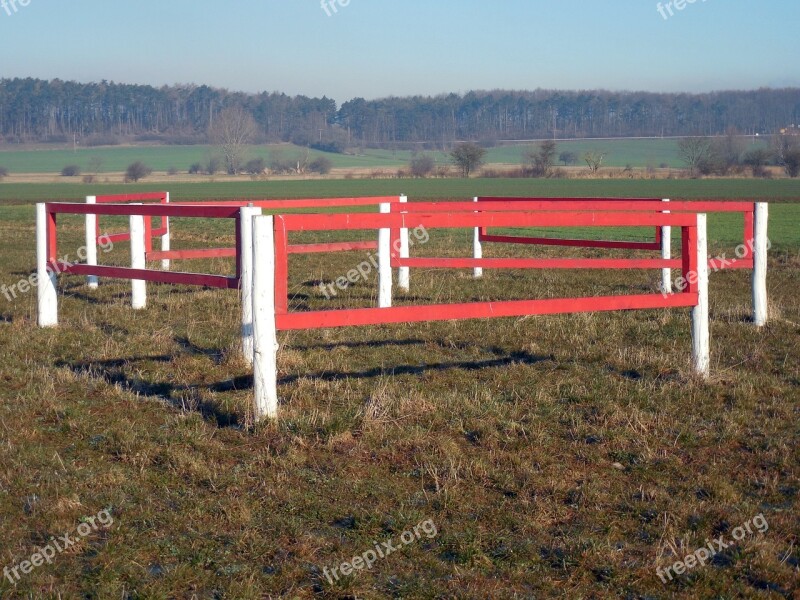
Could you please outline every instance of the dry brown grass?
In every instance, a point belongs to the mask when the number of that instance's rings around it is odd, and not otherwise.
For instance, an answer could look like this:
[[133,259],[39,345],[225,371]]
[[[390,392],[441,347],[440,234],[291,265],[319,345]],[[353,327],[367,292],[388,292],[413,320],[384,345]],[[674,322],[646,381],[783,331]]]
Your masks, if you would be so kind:
[[[712,276],[713,378],[706,383],[691,376],[689,365],[689,319],[685,310],[664,310],[282,333],[280,358],[281,421],[251,429],[251,374],[237,355],[238,303],[234,292],[151,286],[149,309],[131,313],[127,285],[107,282],[92,293],[76,278],[63,278],[60,329],[36,330],[32,296],[0,305],[0,449],[0,566],[18,564],[52,536],[74,531],[81,518],[109,508],[115,524],[12,584],[0,580],[0,597],[172,598],[541,598],[668,598],[792,597],[798,587],[798,412],[800,396],[800,278],[795,249],[777,250],[771,262],[770,291],[777,319],[762,332],[748,324],[749,283],[745,272],[723,272]],[[411,296],[426,302],[591,293],[625,289],[653,289],[654,275],[490,272],[481,283],[457,272],[413,271]],[[328,302],[311,280],[334,278],[364,258],[357,253],[292,259],[293,308],[371,304],[375,281],[357,285]],[[712,563],[663,586],[655,571],[762,512],[770,531],[746,538]],[[406,547],[367,570],[330,585],[322,572],[430,518],[439,534]],[[16,280],[33,264],[30,232],[7,227],[0,239],[0,281]],[[177,246],[226,241],[226,234],[202,224],[177,234]],[[434,235],[425,254],[467,253],[466,235]],[[80,228],[68,228],[65,244],[80,244]],[[204,263],[191,268],[221,270],[229,265]]]

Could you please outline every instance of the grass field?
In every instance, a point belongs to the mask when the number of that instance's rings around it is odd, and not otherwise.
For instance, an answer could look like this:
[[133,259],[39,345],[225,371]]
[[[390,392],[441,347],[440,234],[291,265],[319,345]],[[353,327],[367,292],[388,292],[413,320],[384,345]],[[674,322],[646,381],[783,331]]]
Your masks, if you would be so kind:
[[[12,148],[0,149],[0,167],[4,167],[12,173],[59,173],[64,166],[76,164],[85,172],[90,172],[90,162],[94,157],[102,160],[101,172],[122,172],[134,161],[141,160],[156,171],[164,172],[173,167],[185,173],[193,163],[206,164],[210,156],[219,154],[219,150],[212,146],[131,146],[61,149],[16,150]],[[617,140],[586,140],[558,142],[558,152],[571,151],[579,156],[579,165],[585,166],[580,157],[589,150],[609,152],[605,164],[610,167],[641,167],[666,165],[673,168],[684,167],[677,153],[677,141],[673,139],[621,139]],[[326,154],[336,168],[357,168],[394,169],[407,165],[411,158],[410,151],[398,151],[367,149],[360,155],[331,154],[311,151],[311,157]],[[489,149],[486,159],[488,163],[520,164],[523,153],[533,145],[508,145]],[[273,152],[283,153],[286,158],[306,151],[290,144],[289,145],[251,146],[247,153],[248,158],[263,157],[268,162]],[[439,164],[449,164],[449,157],[444,152],[431,152]]]
[[[156,171],[166,171],[173,167],[185,173],[193,163],[206,164],[211,156],[220,156],[219,148],[213,146],[198,145],[194,146],[131,146],[80,148],[75,151],[66,149],[52,150],[46,149],[23,151],[0,151],[0,164],[14,173],[58,173],[65,165],[76,164],[85,172],[89,172],[91,159],[95,157],[102,159],[101,172],[123,172],[131,162],[140,160]],[[406,163],[410,153],[393,153],[389,151],[369,150],[362,156],[325,153],[312,150],[309,156],[314,157],[322,155],[328,156],[336,167],[393,167]],[[268,161],[273,153],[281,153],[288,158],[298,154],[305,154],[305,149],[288,144],[268,146],[249,146],[247,154],[248,159],[261,157]]]
[[[339,197],[407,194],[413,200],[450,199],[468,200],[477,195],[483,196],[598,197],[644,197],[682,199],[762,199],[775,203],[800,202],[800,181],[788,180],[555,180],[529,179],[457,179],[427,180],[411,179],[407,180],[347,180],[281,181],[224,183],[173,184],[168,186],[153,184],[125,185],[40,184],[0,184],[0,206],[26,205],[49,200],[82,201],[88,195],[168,190],[173,201],[208,199]],[[792,206],[774,208],[780,212],[772,216],[772,241],[779,246],[800,246],[800,217]],[[718,216],[711,219],[712,228],[720,220],[727,218]],[[22,213],[33,219],[33,206]]]
[[[36,329],[34,293],[0,301],[0,447],[0,567],[12,567],[105,509],[114,520],[13,584],[0,579],[0,598],[571,598],[793,598],[800,587],[797,497],[800,490],[800,203],[800,185],[791,181],[550,181],[480,180],[279,182],[169,186],[174,199],[334,196],[407,193],[413,199],[506,195],[704,197],[770,200],[770,326],[758,332],[749,321],[749,276],[740,270],[715,273],[711,277],[712,379],[706,382],[691,376],[688,310],[666,310],[422,324],[281,333],[279,387],[282,419],[251,429],[251,374],[237,354],[238,300],[236,292],[151,285],[148,310],[132,313],[129,284],[106,282],[93,292],[78,277],[61,278],[61,326],[55,330]],[[415,270],[409,297],[397,296],[400,304],[646,292],[654,289],[657,272],[489,272],[477,283],[466,272]],[[0,185],[0,284],[11,285],[29,274],[34,264],[33,202],[55,199],[79,200],[88,193],[153,189],[149,186]],[[343,275],[366,257],[359,252],[293,257],[290,266],[291,310],[374,305],[376,281],[360,282],[328,301],[317,285]],[[233,231],[213,221],[179,221],[174,228],[173,247],[233,245]],[[731,543],[708,563],[662,584],[657,572],[715,539]],[[386,541],[402,548],[365,569],[330,583],[324,573]],[[469,255],[471,232],[433,232],[421,255]],[[738,221],[711,218],[711,253],[728,252],[742,239]],[[581,254],[572,251],[487,245],[487,256]],[[79,218],[64,218],[62,250],[74,252],[83,241]],[[175,265],[209,272],[230,273],[230,262],[217,260]],[[738,528],[760,516],[768,526],[734,540]],[[127,249],[121,244],[102,261],[126,265]],[[404,546],[400,537],[416,527],[423,533]]]

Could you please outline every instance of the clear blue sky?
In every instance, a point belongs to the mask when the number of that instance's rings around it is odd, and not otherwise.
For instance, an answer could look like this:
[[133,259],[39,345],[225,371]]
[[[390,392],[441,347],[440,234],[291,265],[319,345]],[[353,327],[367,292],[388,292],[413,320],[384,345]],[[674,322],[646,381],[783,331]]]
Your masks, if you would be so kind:
[[17,0],[18,11],[8,15],[0,0],[0,77],[32,77],[153,84],[196,83],[247,91],[282,91],[289,94],[328,95],[340,102],[355,97],[465,92],[474,89],[595,88],[664,91],[700,91],[800,85],[800,0],[697,0],[664,19],[657,9],[657,0],[348,0],[330,0],[338,11],[328,16],[318,0]]

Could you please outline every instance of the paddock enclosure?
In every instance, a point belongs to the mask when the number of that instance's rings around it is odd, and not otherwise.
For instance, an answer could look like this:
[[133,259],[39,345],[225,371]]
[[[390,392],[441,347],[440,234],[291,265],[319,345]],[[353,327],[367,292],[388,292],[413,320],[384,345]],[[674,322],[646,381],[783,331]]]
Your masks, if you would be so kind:
[[[673,201],[639,198],[509,198],[477,197],[467,202],[410,202],[406,196],[382,197],[170,203],[169,193],[88,197],[85,203],[43,203],[37,205],[38,320],[41,328],[58,325],[58,274],[86,275],[89,288],[96,288],[103,279],[131,280],[131,308],[147,309],[147,282],[239,290],[241,309],[241,352],[253,369],[253,407],[257,419],[278,417],[278,332],[404,323],[632,310],[689,308],[691,312],[692,370],[703,378],[710,374],[708,273],[723,269],[752,269],[753,322],[759,326],[767,323],[766,270],[768,208],[764,203],[713,201]],[[410,295],[414,270],[468,270],[479,280],[486,270],[518,270],[530,273],[556,271],[655,271],[659,282],[648,294],[631,286],[622,293],[577,297],[537,298],[533,291],[520,299],[465,301],[432,305]],[[376,306],[325,310],[289,310],[289,256],[375,251],[372,263],[377,274]],[[186,249],[175,249],[171,236],[175,219],[202,219],[231,224],[236,245]],[[731,259],[708,256],[707,213],[742,214],[742,242]],[[472,257],[429,256],[408,241],[410,232],[460,230],[472,235]],[[79,215],[85,219],[86,259],[78,264],[58,259],[58,216]],[[97,245],[105,241],[130,243],[130,266],[98,265]],[[229,274],[174,271],[171,263],[209,258],[232,260]],[[531,257],[537,245],[593,250],[592,257]],[[127,229],[103,234],[103,223],[112,218],[125,219]],[[339,280],[358,277],[349,263],[343,260]],[[309,234],[335,235],[336,241],[309,241]],[[515,256],[490,256],[495,245],[514,252]],[[679,254],[672,251],[673,229],[679,236]],[[602,239],[609,230],[622,239]],[[633,239],[650,230],[651,240]],[[681,272],[674,286],[673,271]],[[544,229],[557,235],[533,233]],[[161,268],[147,268],[158,261]]]

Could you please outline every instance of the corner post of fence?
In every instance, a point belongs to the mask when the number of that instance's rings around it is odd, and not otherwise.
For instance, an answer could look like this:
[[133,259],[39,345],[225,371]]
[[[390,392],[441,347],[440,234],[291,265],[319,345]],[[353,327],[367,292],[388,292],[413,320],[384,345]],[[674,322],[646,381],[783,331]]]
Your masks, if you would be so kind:
[[[165,232],[161,237],[161,246],[160,248],[162,252],[167,252],[171,250],[170,227],[169,216],[165,216],[161,218],[162,226],[165,230]],[[166,271],[170,270],[171,264],[170,259],[162,259],[161,264],[161,268]],[[170,200],[170,196],[169,192],[165,192],[165,204],[169,204]]]
[[242,349],[243,356],[248,365],[252,365],[254,348],[253,335],[253,276],[254,262],[253,239],[253,218],[262,214],[262,209],[251,205],[240,208],[240,237],[238,250],[241,257],[241,263],[240,286],[242,319],[241,323]]
[[[473,259],[482,259],[483,257],[481,238],[481,229],[479,226],[474,228],[473,255]],[[479,267],[475,267],[473,271],[473,277],[477,279],[483,277],[483,268]],[[478,204],[479,198],[475,197],[473,201]]]
[[758,328],[767,325],[768,317],[767,274],[767,256],[769,248],[768,231],[768,203],[756,203],[754,209],[754,215],[753,273],[752,280],[753,312],[753,322]]
[[[400,229],[400,247],[399,252],[401,260],[408,259],[410,255],[409,248],[409,229],[404,227]],[[405,266],[400,266],[398,272],[398,285],[399,289],[405,292],[410,291],[410,268]],[[399,200],[400,204],[404,204],[408,202],[408,197],[405,195],[400,195]]]
[[[85,244],[86,262],[87,266],[97,266],[97,215],[93,214],[85,214]],[[90,289],[98,289],[98,277],[90,274],[87,278],[87,284]],[[96,204],[96,196],[86,196],[86,204]]]
[[275,293],[276,263],[276,252],[273,216],[252,216],[252,267],[253,354],[254,398],[254,418],[256,422],[266,419],[276,419],[278,415],[277,370],[277,354],[278,350]]
[[[130,215],[131,269],[138,269],[142,270],[146,269],[146,244],[145,217],[141,215]],[[131,283],[132,287],[132,309],[139,310],[146,308],[147,302],[146,281],[139,279],[133,279]]]
[[[668,260],[672,259],[671,248],[671,242],[672,228],[668,224],[661,227],[661,259]],[[661,289],[662,293],[667,294],[672,293],[672,274],[671,269],[666,267],[662,269],[662,276]],[[662,214],[670,214],[670,210],[663,210]],[[663,202],[670,203],[670,199],[664,199]]]
[[692,308],[691,318],[692,322],[692,348],[693,366],[695,373],[704,378],[708,377],[710,373],[710,341],[709,318],[709,298],[708,291],[709,277],[708,254],[707,221],[706,214],[697,214],[697,224],[696,247],[690,250],[697,252],[696,263],[696,274],[688,273],[689,279],[696,278],[696,287],[698,294],[698,304]]
[[[378,304],[379,308],[388,308],[392,306],[392,279],[391,256],[391,227],[383,227],[379,229],[378,243],[379,265],[378,271],[379,277]],[[383,202],[380,206],[380,214],[391,214],[391,204]]]
[[36,206],[36,236],[37,258],[37,302],[38,324],[40,328],[56,327],[58,323],[57,274],[49,268],[49,250],[48,246],[50,221],[46,204],[39,202]]

